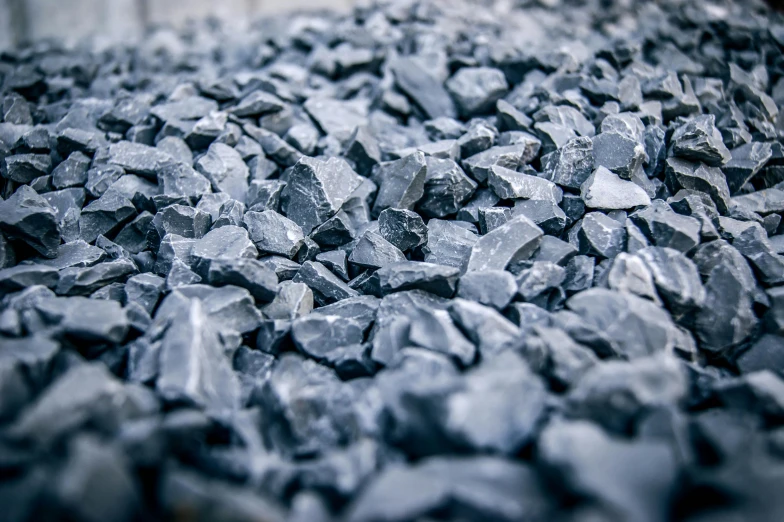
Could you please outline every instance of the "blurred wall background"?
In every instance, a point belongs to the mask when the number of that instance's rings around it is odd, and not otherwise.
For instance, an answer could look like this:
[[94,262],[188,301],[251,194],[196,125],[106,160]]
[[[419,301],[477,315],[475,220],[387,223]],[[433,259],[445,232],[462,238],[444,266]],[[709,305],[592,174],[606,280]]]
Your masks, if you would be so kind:
[[198,19],[211,16],[241,24],[246,23],[263,14],[310,8],[349,9],[353,0],[0,0],[0,48],[8,48],[20,43],[54,37],[72,43],[93,34],[105,42],[120,41],[139,35],[146,26],[168,23],[178,27],[190,19]]

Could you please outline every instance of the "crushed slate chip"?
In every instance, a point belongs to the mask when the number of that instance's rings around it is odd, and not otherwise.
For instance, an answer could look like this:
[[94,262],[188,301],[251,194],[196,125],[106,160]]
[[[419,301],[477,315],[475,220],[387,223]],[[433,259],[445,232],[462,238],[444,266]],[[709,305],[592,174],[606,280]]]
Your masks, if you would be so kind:
[[134,522],[146,520],[320,522],[500,521],[784,521],[784,147],[784,15],[759,1],[394,0],[360,3],[344,13],[302,10],[244,25],[214,20],[150,29],[143,39],[112,47],[97,41],[68,47],[45,39],[0,55],[0,519]]

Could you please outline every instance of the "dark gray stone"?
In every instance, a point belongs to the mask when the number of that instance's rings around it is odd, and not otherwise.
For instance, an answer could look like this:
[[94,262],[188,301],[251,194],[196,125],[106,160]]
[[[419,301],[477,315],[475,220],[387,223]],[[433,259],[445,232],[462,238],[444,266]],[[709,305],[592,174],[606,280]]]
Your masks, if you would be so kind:
[[380,291],[383,295],[408,290],[422,290],[441,297],[449,298],[454,295],[459,275],[459,268],[430,263],[411,261],[405,261],[384,266],[374,274],[379,280]]
[[715,125],[715,115],[709,114],[696,117],[676,129],[672,136],[673,150],[673,155],[694,161],[702,162],[710,166],[719,167],[729,162],[732,157],[730,152],[724,144],[721,134]]
[[58,253],[56,258],[52,259],[39,258],[35,260],[36,265],[43,265],[57,269],[61,269],[71,267],[84,267],[91,266],[101,261],[106,255],[102,249],[88,244],[80,239],[72,242],[63,244],[58,247]]
[[81,239],[89,243],[94,242],[100,235],[110,236],[118,232],[126,224],[135,218],[138,212],[130,200],[114,190],[109,190],[105,194],[82,209],[79,224]]
[[648,207],[633,213],[629,216],[651,242],[656,246],[672,248],[686,253],[700,243],[700,223],[696,218],[676,214],[664,201],[656,200]]
[[428,241],[422,248],[425,262],[457,267],[464,271],[468,264],[472,249],[479,239],[477,235],[453,223],[455,222],[432,219],[428,223]]
[[207,275],[207,281],[210,285],[217,286],[233,285],[248,290],[257,302],[270,302],[276,297],[277,291],[278,278],[274,271],[256,259],[243,258],[233,259],[219,258],[210,262],[209,269]]
[[496,165],[490,168],[488,172],[487,185],[502,199],[524,199],[545,200],[560,203],[564,192],[552,182],[532,174],[518,172]]
[[322,264],[317,262],[307,261],[302,266],[293,279],[294,282],[298,282],[306,284],[313,292],[315,299],[321,306],[359,295],[357,291],[351,288]]
[[611,259],[625,250],[627,235],[624,225],[600,212],[591,212],[582,219],[577,235],[580,253],[598,256]]
[[358,241],[352,250],[348,258],[349,262],[361,267],[370,268],[380,268],[406,260],[406,258],[402,251],[386,240],[380,235],[372,231],[366,231]]
[[454,103],[440,81],[432,75],[413,57],[400,57],[393,61],[390,65],[397,87],[404,93],[431,119],[441,117],[454,117],[456,113]]
[[0,174],[9,180],[19,183],[30,183],[36,178],[47,175],[52,171],[52,158],[47,154],[18,154],[7,156],[0,165]]
[[326,161],[309,158],[304,158],[296,164],[290,174],[287,185],[281,195],[281,208],[286,217],[298,224],[306,235],[315,228],[337,213],[342,205],[361,184],[361,179],[343,159],[333,158]]
[[502,270],[511,263],[528,259],[538,247],[544,232],[525,216],[517,216],[505,224],[482,237],[473,245],[467,266],[467,271],[481,271],[489,269],[497,269]]
[[487,67],[466,67],[461,69],[445,82],[445,87],[455,101],[459,112],[464,117],[469,117],[489,112],[495,107],[495,103],[508,92],[508,84],[502,71]]
[[460,166],[450,159],[442,159],[426,156],[427,174],[425,179],[423,196],[416,205],[417,211],[428,217],[435,217],[442,218],[457,213],[468,199],[473,195],[477,187],[476,183],[466,175]]
[[721,214],[726,213],[730,206],[730,191],[727,184],[727,180],[720,169],[690,162],[676,158],[669,158],[666,163],[666,174],[667,184],[673,194],[681,189],[696,190],[709,195]]
[[19,291],[31,286],[38,285],[50,288],[55,288],[59,280],[59,276],[58,269],[50,266],[35,264],[27,265],[24,264],[0,270],[0,291],[4,294]]
[[419,151],[396,161],[379,164],[373,171],[373,179],[379,188],[372,210],[375,215],[388,208],[413,209],[417,202],[422,198],[427,174],[427,165],[424,154]]
[[593,141],[588,137],[578,137],[568,142],[561,148],[541,158],[542,166],[542,176],[560,186],[569,188],[578,189],[594,170]]
[[211,184],[209,179],[196,171],[190,165],[179,162],[173,162],[167,164],[157,171],[157,178],[163,194],[173,196],[184,196],[195,199],[202,196],[203,194],[211,192]]
[[753,142],[742,145],[730,151],[731,157],[729,161],[721,168],[724,173],[731,193],[735,194],[764,167],[773,155],[772,147],[770,143]]
[[126,141],[121,141],[110,146],[109,151],[109,162],[120,167],[129,173],[137,174],[146,178],[156,180],[158,171],[162,169],[168,164],[174,163],[174,159],[168,154],[162,150],[139,143],[135,143]]
[[257,258],[258,252],[245,229],[233,226],[226,226],[212,230],[193,243],[190,255],[193,259],[197,273],[207,274],[211,261],[218,259]]
[[566,301],[567,307],[581,317],[584,321],[607,341],[613,354],[631,359],[661,352],[668,352],[674,349],[679,337],[679,331],[666,311],[650,301],[629,293],[623,293],[601,288],[593,288],[574,295]]
[[183,302],[184,306],[174,313],[161,341],[159,360],[159,374],[156,380],[156,388],[164,400],[174,403],[184,403],[198,407],[218,411],[235,409],[239,403],[239,383],[229,360],[224,354],[224,348],[215,323],[216,319],[210,316],[205,309],[208,306],[199,299],[190,299]]
[[26,186],[20,186],[13,195],[0,203],[0,229],[8,238],[21,240],[33,248],[46,258],[56,258],[58,247],[61,241],[60,232],[54,209],[40,196],[32,189]]
[[515,145],[509,146],[495,146],[479,152],[465,159],[462,164],[467,173],[475,180],[481,183],[486,181],[491,168],[495,166],[514,171],[531,161],[534,156],[527,153],[525,149]]
[[213,190],[227,193],[233,199],[244,203],[248,191],[249,175],[249,169],[238,152],[234,149],[222,143],[213,143],[209,148],[206,154],[195,163],[195,169],[211,182]]
[[593,153],[596,167],[603,167],[617,174],[624,179],[632,179],[635,174],[642,169],[643,162],[646,156],[644,147],[638,139],[612,131],[602,133],[593,138]]
[[517,284],[512,274],[502,270],[486,270],[477,272],[468,272],[460,278],[457,291],[457,297],[491,307],[497,310],[501,311],[507,307],[517,292]]
[[249,236],[259,251],[291,258],[295,256],[304,242],[304,234],[298,224],[272,210],[261,212],[250,211],[244,214],[243,223],[248,231]]
[[621,210],[650,205],[651,201],[644,189],[630,181],[627,181],[600,165],[586,180],[581,187],[581,196],[587,208],[606,210]]
[[403,209],[393,209],[389,208],[381,212],[378,219],[379,233],[383,238],[404,252],[408,251],[426,243],[428,239],[428,230],[423,220],[419,215],[412,211]]

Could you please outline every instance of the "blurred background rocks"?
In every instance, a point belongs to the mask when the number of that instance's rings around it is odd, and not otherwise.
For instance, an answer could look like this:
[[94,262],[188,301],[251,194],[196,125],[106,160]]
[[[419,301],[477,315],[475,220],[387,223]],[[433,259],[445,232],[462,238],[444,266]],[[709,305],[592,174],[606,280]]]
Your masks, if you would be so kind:
[[0,0],[0,49],[7,49],[21,43],[38,41],[51,38],[73,45],[90,37],[98,46],[131,40],[142,34],[146,28],[164,25],[180,27],[190,20],[197,20],[211,17],[231,24],[245,25],[261,15],[306,9],[317,9],[348,10],[353,2],[348,0],[101,0]]

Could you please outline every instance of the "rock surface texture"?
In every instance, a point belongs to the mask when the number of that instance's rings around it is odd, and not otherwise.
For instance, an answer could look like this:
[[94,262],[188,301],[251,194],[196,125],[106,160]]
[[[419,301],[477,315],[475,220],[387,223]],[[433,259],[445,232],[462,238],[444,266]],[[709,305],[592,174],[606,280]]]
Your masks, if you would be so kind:
[[481,0],[397,0],[359,6],[349,14],[307,13],[261,20],[247,31],[198,22],[182,33],[161,28],[134,45],[91,51],[87,45],[69,51],[49,42],[0,54],[0,519],[9,521],[460,522],[679,522],[784,520],[784,98],[784,18],[759,0]]

